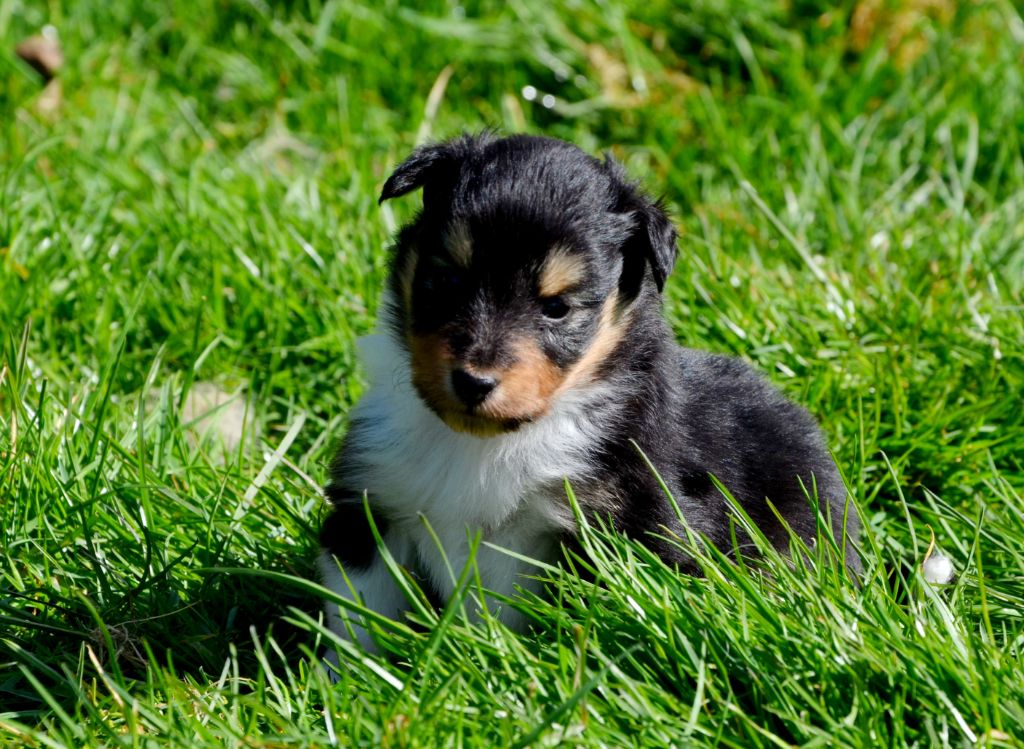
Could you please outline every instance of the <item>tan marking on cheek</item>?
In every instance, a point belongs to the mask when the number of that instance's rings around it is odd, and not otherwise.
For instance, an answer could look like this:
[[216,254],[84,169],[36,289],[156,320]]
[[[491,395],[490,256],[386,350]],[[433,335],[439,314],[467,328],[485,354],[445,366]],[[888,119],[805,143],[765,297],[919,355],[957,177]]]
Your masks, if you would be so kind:
[[412,288],[419,255],[417,247],[414,246],[409,248],[409,253],[404,260],[401,267],[397,270],[398,278],[398,284],[405,314],[408,318],[412,313]]
[[480,437],[496,436],[507,432],[508,430],[502,422],[479,417],[466,415],[456,412],[447,412],[443,418],[446,424],[454,431],[468,433]]
[[[561,369],[547,357],[536,341],[524,337],[512,343],[511,351],[516,363],[505,369],[476,369],[457,362],[447,343],[437,334],[408,336],[411,359],[412,380],[421,397],[453,430],[485,436],[501,433],[508,424],[534,421],[546,413],[557,395],[571,388],[586,385],[596,379],[599,367],[622,341],[627,325],[628,313],[616,316],[617,298],[614,294],[603,305],[598,329],[586,353],[567,371]],[[462,366],[476,374],[499,377],[499,386],[472,414],[467,414],[464,407],[451,393],[449,381],[454,366]]]
[[[618,297],[614,293],[603,303],[597,330],[584,356],[567,371],[561,369],[547,357],[537,341],[522,337],[510,345],[516,363],[507,369],[478,369],[456,361],[449,345],[438,335],[409,335],[413,381],[422,399],[453,429],[483,436],[501,433],[510,425],[537,420],[546,414],[559,394],[574,387],[585,386],[597,380],[600,367],[622,341],[629,325],[630,311],[616,315]],[[458,366],[478,375],[492,375],[499,378],[499,386],[471,415],[454,395],[450,385],[453,369]]]
[[456,221],[449,226],[443,237],[443,244],[449,255],[455,263],[464,268],[470,267],[473,253],[472,239],[468,227],[464,222]]
[[556,247],[551,250],[542,267],[539,282],[539,293],[541,297],[553,297],[563,293],[582,282],[586,274],[586,265],[581,257],[571,254],[565,249]]
[[[521,412],[516,408],[531,408],[536,404],[532,393],[517,403],[512,399],[500,402],[496,397],[486,401],[487,407],[478,408],[474,414],[466,413],[465,408],[452,393],[449,385],[452,369],[459,366],[448,345],[436,334],[420,335],[409,335],[408,340],[411,357],[410,365],[413,383],[421,399],[453,430],[483,437],[493,436],[506,432],[509,422],[519,422],[533,418],[533,411]],[[471,371],[481,375],[486,371],[466,367]]]
[[559,393],[589,383],[597,378],[597,372],[602,363],[611,355],[622,340],[628,326],[630,310],[617,314],[618,304],[618,294],[614,293],[603,303],[598,329],[588,349],[580,359],[576,362],[565,376],[559,388]]
[[511,346],[517,363],[505,370],[479,373],[500,376],[500,383],[494,394],[479,407],[477,412],[482,416],[500,421],[523,421],[536,420],[549,410],[553,401],[559,394],[576,387],[584,386],[597,379],[599,369],[621,342],[628,326],[629,312],[618,314],[618,294],[612,294],[603,304],[597,332],[585,354],[567,371],[561,369],[547,357],[535,341],[526,338],[516,342]]
[[522,339],[511,345],[516,362],[512,367],[494,373],[500,377],[500,383],[494,394],[478,408],[480,414],[500,421],[525,421],[534,420],[549,410],[551,397],[558,388],[564,374],[543,352],[536,342],[528,339]]
[[426,335],[412,335],[408,337],[411,359],[410,364],[413,384],[427,404],[442,411],[451,407],[451,398],[447,385],[447,380],[450,375],[450,364],[453,359],[450,349],[440,336],[433,334]]

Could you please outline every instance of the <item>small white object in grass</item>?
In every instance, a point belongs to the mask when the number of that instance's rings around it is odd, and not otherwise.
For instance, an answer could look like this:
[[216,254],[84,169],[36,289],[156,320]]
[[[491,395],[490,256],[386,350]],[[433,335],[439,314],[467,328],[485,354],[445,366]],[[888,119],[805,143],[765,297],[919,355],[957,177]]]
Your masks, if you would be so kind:
[[937,552],[929,556],[922,564],[922,576],[929,583],[934,584],[945,585],[952,581],[954,574],[954,570],[952,562],[950,558],[941,553]]
[[243,392],[229,393],[212,382],[195,382],[190,389],[182,409],[182,421],[189,425],[190,431],[200,440],[208,436],[217,439],[226,451],[231,452],[236,450],[252,427],[246,423],[246,404]]
[[536,99],[538,92],[534,86],[530,85],[525,85],[521,92],[524,99],[528,101],[532,101]]

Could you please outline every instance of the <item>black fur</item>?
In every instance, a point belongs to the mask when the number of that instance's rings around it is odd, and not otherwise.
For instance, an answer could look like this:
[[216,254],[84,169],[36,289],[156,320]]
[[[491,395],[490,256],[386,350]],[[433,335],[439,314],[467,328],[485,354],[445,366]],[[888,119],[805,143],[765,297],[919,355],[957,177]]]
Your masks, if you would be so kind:
[[[353,493],[330,485],[325,492],[334,509],[326,518],[321,528],[320,538],[322,547],[333,554],[347,569],[364,569],[368,567],[376,551],[376,543],[361,498]],[[380,533],[387,533],[387,520],[383,517],[376,517],[374,521]]]
[[[568,476],[584,506],[594,496],[593,510],[611,514],[617,529],[651,545],[663,558],[695,573],[691,560],[660,538],[666,530],[682,532],[671,505],[635,447],[650,459],[677,500],[689,525],[724,550],[732,551],[734,528],[728,505],[710,478],[717,477],[777,548],[788,549],[788,538],[767,500],[804,541],[815,539],[818,520],[804,492],[817,490],[822,515],[829,517],[835,538],[842,538],[847,566],[858,571],[861,564],[852,545],[858,535],[858,518],[847,506],[845,488],[815,421],[740,360],[678,347],[662,316],[660,295],[676,259],[676,233],[662,206],[644,196],[612,159],[598,160],[567,143],[541,137],[480,135],[420,148],[395,170],[382,189],[381,201],[423,188],[424,209],[398,238],[390,282],[394,306],[388,311],[392,334],[406,345],[412,335],[437,335],[464,366],[500,371],[516,360],[508,341],[530,339],[559,371],[568,371],[586,355],[600,327],[603,303],[616,294],[618,314],[628,327],[598,366],[598,381],[608,393],[592,407],[617,410],[608,427],[592,435],[592,464],[586,476]],[[367,554],[362,507],[343,497],[324,531],[324,545],[357,565]],[[572,254],[587,267],[583,281],[553,304],[537,295],[537,274],[554,246]],[[445,248],[445,233],[460,224],[466,227],[474,248],[471,268],[453,268]],[[347,486],[344,448],[332,474],[332,487]],[[572,311],[562,319],[545,316],[564,302]],[[411,280],[401,275],[414,253],[417,261]],[[503,422],[502,428],[513,429],[531,418]]]

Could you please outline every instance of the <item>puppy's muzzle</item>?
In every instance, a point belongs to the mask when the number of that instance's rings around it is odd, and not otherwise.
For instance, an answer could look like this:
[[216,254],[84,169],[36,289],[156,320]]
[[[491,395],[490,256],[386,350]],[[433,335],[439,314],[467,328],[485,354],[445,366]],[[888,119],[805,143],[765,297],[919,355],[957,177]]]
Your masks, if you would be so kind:
[[498,385],[498,379],[492,376],[472,373],[460,368],[452,370],[451,377],[451,382],[453,390],[459,400],[471,409],[483,403]]

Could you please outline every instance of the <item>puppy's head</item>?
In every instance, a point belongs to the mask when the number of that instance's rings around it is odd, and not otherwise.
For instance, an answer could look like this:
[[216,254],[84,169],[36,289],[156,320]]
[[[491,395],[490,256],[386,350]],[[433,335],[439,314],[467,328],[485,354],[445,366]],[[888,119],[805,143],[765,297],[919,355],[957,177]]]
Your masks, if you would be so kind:
[[657,306],[657,297],[675,261],[675,231],[665,213],[627,181],[620,167],[610,159],[599,161],[566,142],[522,135],[502,139],[474,135],[418,149],[387,179],[381,201],[423,188],[423,210],[400,234],[392,266],[393,323],[409,350],[413,382],[424,402],[453,429],[483,436],[509,431],[542,417],[561,394],[599,381],[640,306]]

